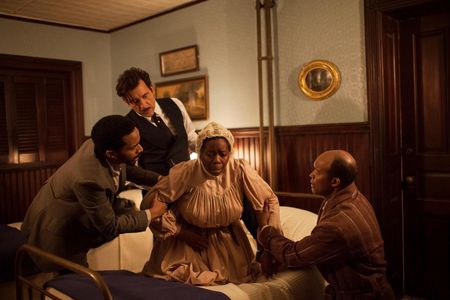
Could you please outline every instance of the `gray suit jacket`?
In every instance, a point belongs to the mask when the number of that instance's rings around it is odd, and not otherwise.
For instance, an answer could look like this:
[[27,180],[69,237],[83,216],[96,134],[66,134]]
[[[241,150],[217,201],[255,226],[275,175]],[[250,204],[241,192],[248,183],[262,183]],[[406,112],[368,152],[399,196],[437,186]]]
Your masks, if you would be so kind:
[[[116,193],[113,179],[108,165],[103,163],[95,156],[93,140],[87,140],[73,156],[66,162],[52,175],[34,198],[26,214],[21,229],[28,238],[28,242],[42,249],[81,264],[87,266],[86,254],[89,249],[100,245],[113,239],[121,233],[143,231],[148,225],[148,220],[145,212],[138,210],[128,202],[116,197],[126,179],[140,184],[153,185],[157,180],[159,174],[136,167],[129,170],[129,178],[126,177],[124,165],[121,172],[119,189]],[[33,259],[43,271],[47,271],[59,269],[53,265],[35,257]]]

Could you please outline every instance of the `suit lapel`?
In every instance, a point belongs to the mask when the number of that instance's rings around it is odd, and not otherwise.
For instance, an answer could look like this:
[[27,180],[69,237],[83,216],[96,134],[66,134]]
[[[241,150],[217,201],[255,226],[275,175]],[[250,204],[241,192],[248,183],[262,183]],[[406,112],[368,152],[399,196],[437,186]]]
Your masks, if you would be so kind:
[[[132,109],[128,115],[135,123],[140,131],[141,139],[145,139],[146,143],[150,143],[156,147],[163,149],[165,149],[172,143],[173,135],[167,136],[167,132],[158,128],[152,124],[145,118],[140,116]],[[152,138],[145,138],[150,137]]]

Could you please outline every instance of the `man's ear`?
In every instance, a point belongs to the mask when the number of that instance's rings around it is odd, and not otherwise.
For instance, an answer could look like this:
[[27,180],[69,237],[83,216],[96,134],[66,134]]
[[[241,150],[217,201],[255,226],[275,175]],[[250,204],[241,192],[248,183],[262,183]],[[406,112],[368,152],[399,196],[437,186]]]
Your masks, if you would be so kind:
[[108,159],[113,160],[117,160],[118,158],[118,156],[116,152],[112,150],[107,150],[105,153],[105,155]]
[[338,187],[339,185],[340,187],[341,181],[340,183],[340,178],[336,177],[333,177],[331,180],[331,186],[334,188]]

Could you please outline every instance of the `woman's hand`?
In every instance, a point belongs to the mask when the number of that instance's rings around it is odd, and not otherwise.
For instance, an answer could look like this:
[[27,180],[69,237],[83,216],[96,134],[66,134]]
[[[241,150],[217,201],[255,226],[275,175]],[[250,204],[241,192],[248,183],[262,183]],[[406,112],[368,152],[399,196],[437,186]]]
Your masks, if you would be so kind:
[[255,211],[255,214],[258,222],[259,228],[261,228],[266,225],[269,225],[270,216],[271,212],[270,212],[268,203],[267,200],[264,204],[263,209],[260,211]]

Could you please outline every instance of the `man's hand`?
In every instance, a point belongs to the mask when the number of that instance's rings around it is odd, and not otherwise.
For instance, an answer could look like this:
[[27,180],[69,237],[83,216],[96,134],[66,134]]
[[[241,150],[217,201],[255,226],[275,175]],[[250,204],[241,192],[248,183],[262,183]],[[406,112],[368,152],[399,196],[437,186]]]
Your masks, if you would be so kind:
[[278,272],[278,268],[280,267],[281,263],[278,262],[269,252],[265,251],[263,251],[258,260],[260,262],[262,271],[264,275],[268,278],[272,277],[272,276]]
[[178,238],[183,241],[187,243],[190,247],[199,252],[207,249],[209,245],[209,241],[207,237],[204,236],[202,231],[201,228],[191,225],[186,222],[182,222],[181,227],[181,229],[177,237]]
[[165,203],[155,200],[154,200],[151,209],[150,207],[150,212],[153,220],[153,218],[155,218],[159,217],[164,214],[167,210],[167,206]]
[[167,211],[167,206],[165,203],[161,202],[156,199],[156,194],[153,194],[149,192],[145,195],[143,200],[141,203],[141,209],[149,209],[151,216],[152,219],[159,217]]

